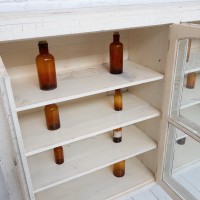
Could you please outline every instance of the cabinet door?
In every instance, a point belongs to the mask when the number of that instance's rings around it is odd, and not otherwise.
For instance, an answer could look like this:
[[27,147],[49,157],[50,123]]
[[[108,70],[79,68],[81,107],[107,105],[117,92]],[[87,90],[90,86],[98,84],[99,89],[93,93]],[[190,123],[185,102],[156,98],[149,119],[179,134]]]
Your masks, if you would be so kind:
[[161,172],[163,181],[167,187],[172,189],[177,195],[177,199],[188,199],[186,200],[200,199],[200,122],[200,26],[197,24],[181,24],[177,25],[172,25],[171,28],[169,48],[168,57],[166,77],[165,81],[167,81],[164,98],[162,130],[165,132],[165,136],[161,140],[161,144],[165,142],[163,165]]

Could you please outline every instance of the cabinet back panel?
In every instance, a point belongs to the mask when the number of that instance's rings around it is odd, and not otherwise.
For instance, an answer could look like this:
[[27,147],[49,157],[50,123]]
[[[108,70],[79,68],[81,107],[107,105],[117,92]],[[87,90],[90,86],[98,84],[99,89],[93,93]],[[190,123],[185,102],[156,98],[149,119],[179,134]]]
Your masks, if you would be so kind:
[[139,64],[144,65],[142,66],[147,66],[155,70],[164,74],[165,70],[168,48],[169,26],[167,25],[163,25],[165,26],[150,27],[131,30],[129,33],[129,60],[133,60]]
[[[38,53],[38,48],[37,44],[39,40],[46,40],[49,44],[49,50],[51,54],[53,54],[56,60],[67,60],[74,59],[73,65],[76,66],[76,58],[78,58],[78,62],[82,63],[83,67],[86,59],[90,60],[90,56],[96,56],[96,62],[93,61],[90,66],[105,63],[103,62],[108,62],[109,57],[109,45],[112,41],[112,37],[113,31],[109,31],[111,32],[95,33],[59,37],[43,38],[39,39],[4,43],[0,44],[0,54],[3,60],[6,67],[22,66],[25,65],[35,64],[35,58]],[[124,56],[127,60],[128,38],[128,31],[120,31],[121,39],[124,45]],[[88,63],[85,64],[88,65]]]

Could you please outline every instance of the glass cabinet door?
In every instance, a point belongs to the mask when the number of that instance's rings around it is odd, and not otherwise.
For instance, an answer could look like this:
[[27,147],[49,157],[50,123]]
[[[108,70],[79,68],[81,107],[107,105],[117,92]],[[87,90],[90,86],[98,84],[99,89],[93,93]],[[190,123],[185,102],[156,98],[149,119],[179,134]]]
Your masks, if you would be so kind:
[[164,105],[164,110],[166,117],[166,130],[165,128],[166,136],[166,144],[165,153],[162,176],[164,181],[181,199],[194,200],[200,200],[200,26],[193,24],[180,24],[171,26],[171,32],[167,66],[168,70],[166,74],[166,81],[169,81],[166,97],[170,99],[168,105]]

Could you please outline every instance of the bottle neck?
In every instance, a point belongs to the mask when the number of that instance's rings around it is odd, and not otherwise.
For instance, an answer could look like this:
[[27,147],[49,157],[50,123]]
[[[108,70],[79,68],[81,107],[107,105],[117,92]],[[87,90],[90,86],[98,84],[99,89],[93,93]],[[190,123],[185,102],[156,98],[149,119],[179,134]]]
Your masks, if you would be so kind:
[[42,54],[48,54],[49,52],[48,47],[39,47],[39,53]]
[[115,91],[115,95],[121,95],[121,90],[120,89],[116,89]]
[[120,41],[120,35],[118,34],[114,35],[113,36],[113,42],[115,43],[119,43]]

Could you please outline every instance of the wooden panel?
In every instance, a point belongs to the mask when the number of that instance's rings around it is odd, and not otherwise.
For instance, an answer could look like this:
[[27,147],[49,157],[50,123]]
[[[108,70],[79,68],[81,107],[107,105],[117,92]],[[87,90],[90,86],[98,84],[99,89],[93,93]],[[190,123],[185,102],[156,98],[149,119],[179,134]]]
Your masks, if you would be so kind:
[[129,125],[144,120],[159,116],[159,111],[154,108],[146,102],[129,93],[123,93],[123,111],[118,112],[113,109],[113,96],[100,97],[89,99],[91,100],[86,99],[83,102],[79,103],[66,104],[66,105],[60,107],[60,112],[61,128],[57,130],[53,131],[47,130],[45,122],[45,118],[42,110],[37,112],[25,114],[20,117],[20,124],[25,146],[26,154],[28,156],[44,151],[57,146],[66,144],[103,133],[114,129],[120,127]]
[[[171,3],[151,5],[152,6],[146,5],[118,6],[111,7],[89,8],[73,9],[63,10],[63,12],[58,11],[34,12],[20,12],[5,13],[0,15],[0,41],[5,41],[21,39],[36,38],[79,33],[85,33],[109,30],[124,29],[128,28],[150,26],[155,25],[176,23],[199,20],[200,16],[199,10],[200,6],[199,2],[185,2],[184,5],[182,3]],[[170,9],[170,15],[168,14]]]
[[[108,32],[100,33],[93,33],[77,35],[73,35],[48,38],[33,39],[31,40],[19,41],[4,43],[0,44],[0,54],[4,62],[5,66],[10,68],[10,74],[11,78],[23,76],[29,68],[29,76],[36,74],[35,57],[39,54],[38,45],[38,41],[43,40],[47,40],[49,47],[49,52],[54,55],[56,62],[57,70],[63,69],[63,63],[59,60],[66,60],[64,65],[65,69],[75,69],[79,67],[90,66],[104,63],[109,61],[109,45],[112,41],[113,30]],[[128,31],[120,31],[120,39],[123,44],[124,50],[124,59],[127,59],[128,55]],[[34,64],[30,71],[29,67],[30,69],[30,64]],[[19,69],[20,73],[15,72]]]
[[113,75],[108,72],[108,64],[84,70],[63,73],[57,76],[58,82],[58,88],[54,90],[50,91],[43,91],[39,89],[37,77],[31,77],[20,79],[15,79],[11,80],[17,109],[17,111],[20,111],[37,107],[52,103],[65,101],[68,100],[104,92],[116,89],[153,81],[163,79],[163,75],[159,73],[135,63],[128,60],[124,62],[124,73],[120,75]]
[[[144,66],[148,66],[148,67],[160,72],[164,74],[165,73],[165,69],[167,57],[168,46],[169,26],[159,26],[157,27],[151,27],[132,30],[130,31],[129,36],[129,59],[138,63]],[[163,45],[158,45],[158,44],[162,44]]]
[[43,199],[53,200],[57,199],[62,200],[68,199],[69,200],[79,199],[86,200],[90,199],[92,197],[93,200],[111,199],[115,199],[119,196],[124,194],[131,190],[139,188],[153,182],[154,178],[150,171],[149,171],[135,158],[126,161],[126,173],[124,177],[120,178],[114,177],[112,173],[112,168],[110,167],[106,168],[74,180],[48,190],[43,191],[35,195],[37,200],[45,200]]
[[157,146],[155,142],[143,133],[143,132],[132,125],[127,127],[123,128],[123,141],[120,143],[114,143],[112,140],[112,132],[107,133],[78,142],[68,145],[64,146],[65,158],[65,163],[59,166],[55,164],[52,150],[44,152],[44,153],[29,157],[28,160],[31,175],[33,183],[34,191],[38,192],[51,187],[84,175],[103,168],[108,166],[123,159],[127,159],[142,153],[153,149]]

